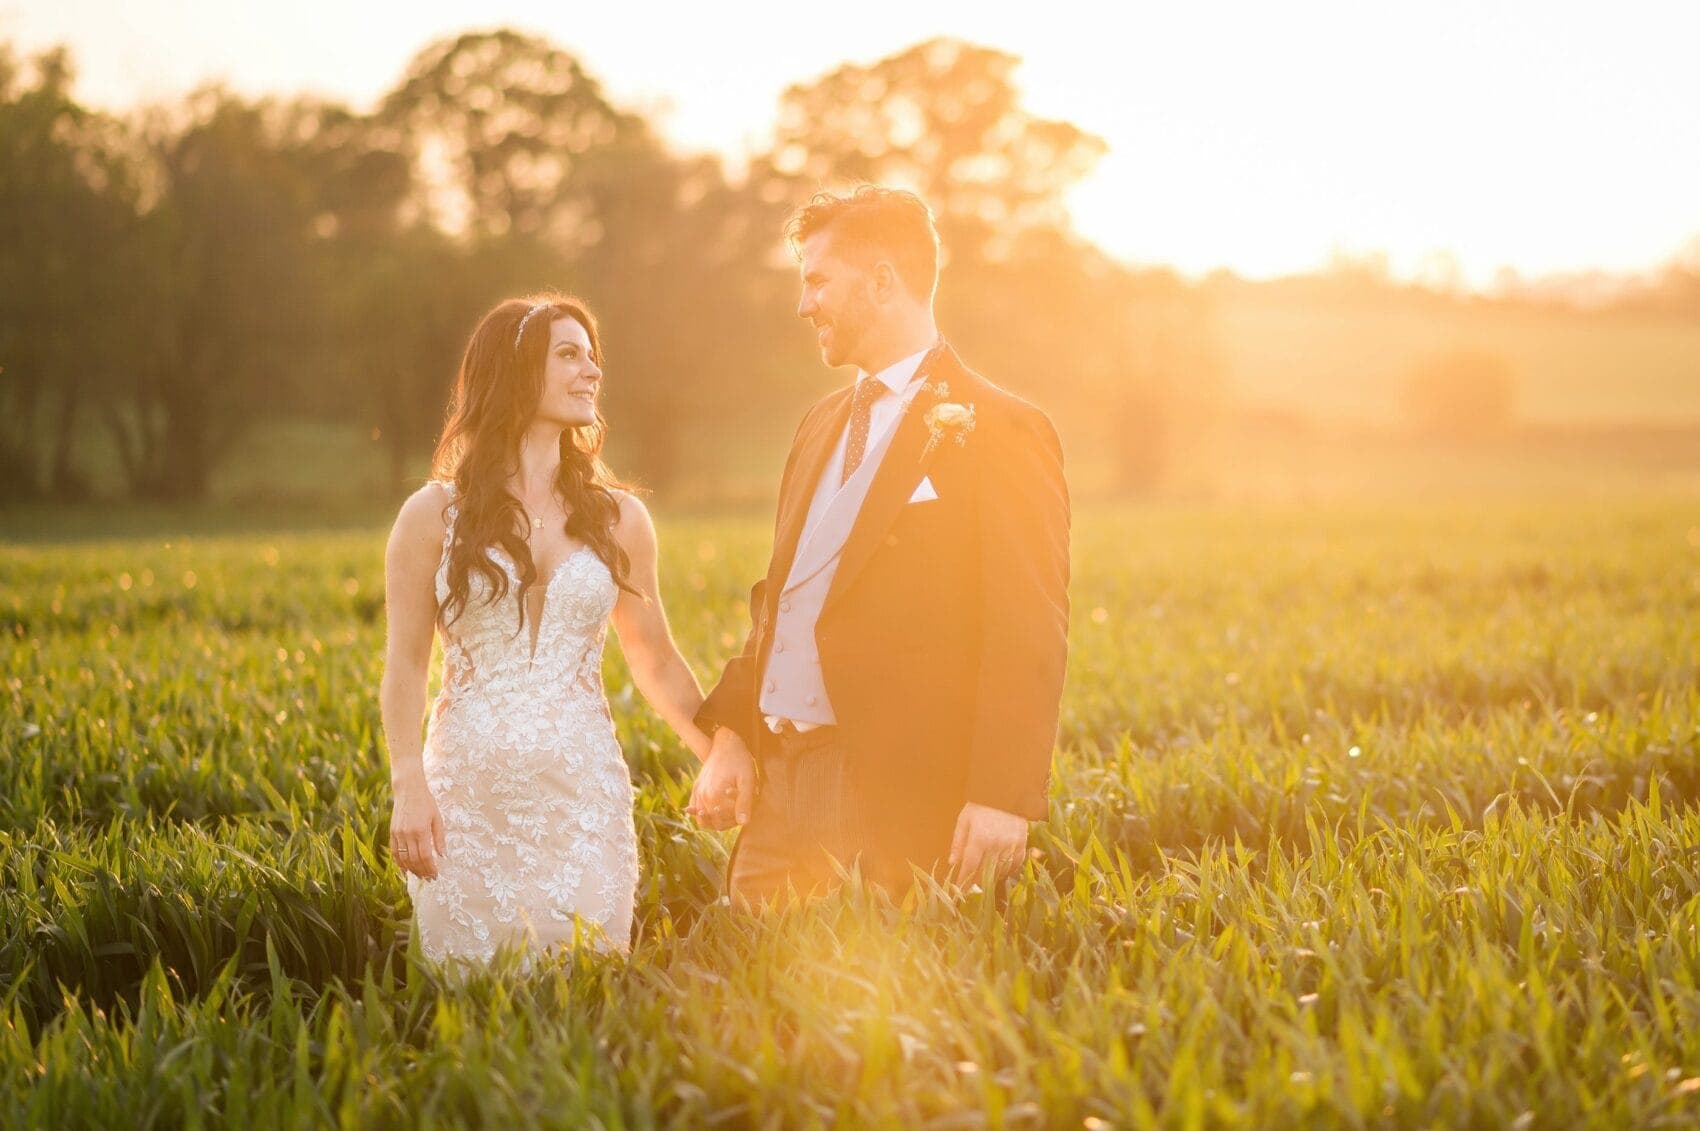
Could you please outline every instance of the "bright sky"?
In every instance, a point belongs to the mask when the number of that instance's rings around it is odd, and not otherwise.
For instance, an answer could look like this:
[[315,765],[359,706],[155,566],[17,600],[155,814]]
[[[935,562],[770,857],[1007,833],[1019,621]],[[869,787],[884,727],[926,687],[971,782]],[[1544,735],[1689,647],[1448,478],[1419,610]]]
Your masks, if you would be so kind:
[[739,156],[762,143],[785,85],[817,77],[845,59],[867,63],[942,33],[1010,50],[1026,60],[1016,75],[1032,111],[1067,118],[1108,140],[1111,153],[1070,201],[1080,230],[1123,258],[1200,273],[1222,265],[1255,277],[1309,269],[1340,253],[1387,252],[1398,275],[1423,275],[1449,254],[1470,284],[1483,287],[1506,264],[1526,274],[1655,268],[1700,236],[1700,11],[1696,0],[1590,0],[1222,3],[938,2],[859,0],[855,3],[603,3],[298,0],[265,5],[228,0],[0,0],[0,37],[29,52],[59,42],[74,49],[81,98],[108,109],[174,96],[215,77],[246,93],[313,91],[368,108],[426,42],[459,30],[509,25],[545,35],[576,54],[616,100],[650,113],[675,145]]

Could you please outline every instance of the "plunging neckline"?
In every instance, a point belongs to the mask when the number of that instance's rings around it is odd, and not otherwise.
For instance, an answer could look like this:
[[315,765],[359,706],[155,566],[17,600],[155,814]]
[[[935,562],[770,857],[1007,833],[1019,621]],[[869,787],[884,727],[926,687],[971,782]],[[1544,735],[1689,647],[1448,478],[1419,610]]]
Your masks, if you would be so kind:
[[[555,582],[571,563],[586,553],[596,553],[589,542],[581,542],[558,562],[543,582],[537,617],[531,618],[526,669],[528,673],[534,669],[540,638],[542,624],[549,610],[550,597]],[[454,535],[454,523],[457,512],[454,487],[451,481],[441,484],[448,492],[449,500],[442,558],[439,565],[439,578],[447,566]],[[498,563],[511,580],[518,582],[518,564],[500,543],[486,547],[485,557]],[[529,612],[526,602],[522,602],[522,612]]]
[[[528,672],[534,665],[544,616],[548,609],[549,596],[556,580],[568,565],[581,554],[592,549],[589,543],[582,543],[563,558],[550,572],[543,585],[536,616],[530,619],[529,645],[527,664]],[[517,563],[503,549],[502,554],[507,560],[517,581]],[[523,599],[529,603],[529,591]]]

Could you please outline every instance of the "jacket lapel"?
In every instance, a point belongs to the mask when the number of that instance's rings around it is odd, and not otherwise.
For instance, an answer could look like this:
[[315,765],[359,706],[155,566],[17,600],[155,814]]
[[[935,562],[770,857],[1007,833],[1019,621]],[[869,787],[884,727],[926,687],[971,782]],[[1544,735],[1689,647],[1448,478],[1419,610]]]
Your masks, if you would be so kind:
[[921,390],[908,405],[881,463],[856,520],[844,544],[840,561],[822,608],[830,604],[850,584],[880,544],[898,514],[925,475],[940,445],[927,452],[929,431],[925,421],[927,413],[940,399],[932,389],[939,382],[960,382],[966,372],[950,346],[942,348],[935,363],[923,377],[930,386]]
[[799,450],[795,473],[787,493],[780,501],[767,594],[775,602],[787,578],[796,555],[801,534],[822,473],[838,438],[846,426],[850,412],[851,386],[836,393],[838,399],[824,409],[812,431],[799,440]]

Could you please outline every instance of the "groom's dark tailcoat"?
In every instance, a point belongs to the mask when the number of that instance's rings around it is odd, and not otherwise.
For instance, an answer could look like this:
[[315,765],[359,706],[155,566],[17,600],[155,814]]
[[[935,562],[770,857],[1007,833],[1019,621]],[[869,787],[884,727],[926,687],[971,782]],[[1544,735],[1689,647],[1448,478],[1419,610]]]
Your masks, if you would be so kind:
[[[1057,433],[1042,411],[967,369],[949,347],[942,348],[924,374],[928,383],[904,412],[850,533],[815,629],[816,644],[857,813],[855,847],[877,859],[932,866],[947,856],[959,812],[967,800],[1037,820],[1044,819],[1067,647],[1070,508]],[[797,431],[781,481],[773,553],[766,575],[751,591],[752,629],[704,704],[698,719],[736,730],[762,765],[778,753],[778,739],[763,722],[758,702],[778,607],[818,481],[849,418],[852,388],[844,387],[813,405]],[[973,406],[974,424],[959,446],[949,430],[929,449],[928,411],[940,402]],[[931,481],[936,500],[910,502],[923,477]]]

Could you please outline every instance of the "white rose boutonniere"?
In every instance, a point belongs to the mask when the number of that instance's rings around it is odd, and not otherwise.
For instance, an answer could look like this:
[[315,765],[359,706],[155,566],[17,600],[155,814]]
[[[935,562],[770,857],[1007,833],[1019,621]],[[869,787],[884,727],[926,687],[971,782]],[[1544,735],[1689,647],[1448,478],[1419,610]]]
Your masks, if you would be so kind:
[[959,446],[965,446],[967,434],[975,428],[975,406],[957,403],[941,402],[932,406],[924,417],[930,435],[921,456],[924,460],[947,435]]

